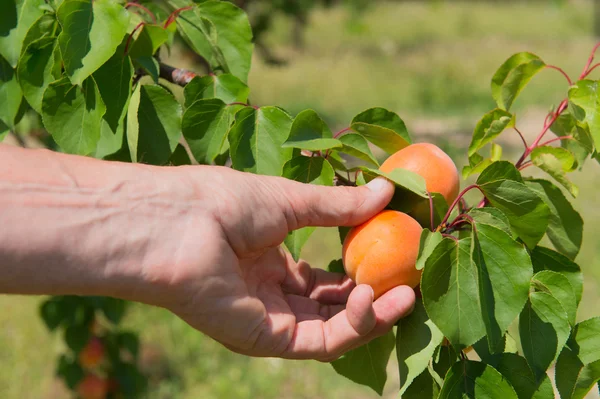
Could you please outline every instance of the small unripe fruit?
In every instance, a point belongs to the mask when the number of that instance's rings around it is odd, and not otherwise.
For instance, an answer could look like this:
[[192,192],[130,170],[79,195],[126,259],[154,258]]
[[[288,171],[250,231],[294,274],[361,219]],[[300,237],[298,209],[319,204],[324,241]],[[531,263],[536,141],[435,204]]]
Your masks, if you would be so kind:
[[352,229],[345,238],[343,249],[343,261],[346,274],[357,284],[367,284],[372,287],[376,298],[380,296],[387,291],[399,285],[407,285],[413,288],[419,284],[421,273],[415,266],[418,255],[420,236],[423,229],[416,220],[404,213],[390,210],[385,210],[366,222]]
[[81,399],[106,399],[108,391],[108,385],[107,380],[93,374],[87,374],[79,384],[77,387],[77,392]]
[[78,356],[81,366],[87,369],[92,369],[96,367],[101,363],[104,358],[105,354],[105,349],[104,345],[101,340],[97,337],[93,336],[88,342],[84,348],[80,351]]
[[418,174],[424,178],[426,183],[426,189],[430,192],[436,192],[441,194],[449,205],[455,200],[459,192],[460,182],[457,168],[451,158],[443,151],[438,147],[429,143],[416,143],[408,146],[390,156],[380,167],[381,171],[388,173],[397,168],[406,169]]

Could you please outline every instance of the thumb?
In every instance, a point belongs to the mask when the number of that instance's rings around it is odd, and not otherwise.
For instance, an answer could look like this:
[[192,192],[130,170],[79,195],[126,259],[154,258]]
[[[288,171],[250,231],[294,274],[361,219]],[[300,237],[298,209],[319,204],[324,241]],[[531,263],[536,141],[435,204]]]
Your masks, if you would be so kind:
[[299,183],[287,180],[289,186],[285,187],[283,191],[286,198],[285,212],[289,220],[296,220],[296,226],[290,226],[292,230],[307,226],[354,226],[364,222],[378,213],[390,202],[394,192],[394,184],[381,176],[363,186],[355,187],[340,186],[336,187],[331,187]]

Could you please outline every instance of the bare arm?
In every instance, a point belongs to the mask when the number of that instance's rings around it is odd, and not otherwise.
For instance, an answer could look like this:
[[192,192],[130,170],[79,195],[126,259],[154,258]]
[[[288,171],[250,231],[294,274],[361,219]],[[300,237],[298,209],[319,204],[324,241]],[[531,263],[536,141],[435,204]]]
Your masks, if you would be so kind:
[[250,175],[217,166],[159,167],[103,161],[40,150],[26,150],[0,144],[0,293],[106,295],[167,307],[194,327],[208,334],[233,350],[251,355],[331,360],[350,348],[388,331],[398,318],[410,311],[414,300],[413,291],[404,286],[392,290],[373,303],[370,287],[357,287],[344,276],[313,269],[304,262],[295,263],[279,246],[289,231],[307,225],[323,226],[356,225],[372,216],[386,205],[393,192],[392,184],[380,180],[369,188],[328,188],[305,185],[278,178]]

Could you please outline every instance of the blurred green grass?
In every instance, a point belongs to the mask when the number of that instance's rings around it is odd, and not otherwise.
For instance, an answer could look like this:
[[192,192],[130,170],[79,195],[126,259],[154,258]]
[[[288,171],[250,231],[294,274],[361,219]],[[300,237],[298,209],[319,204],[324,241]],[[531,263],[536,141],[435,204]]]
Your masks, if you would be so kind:
[[[489,88],[490,79],[498,66],[515,51],[531,51],[573,75],[579,73],[593,44],[591,2],[574,1],[560,7],[551,3],[435,3],[378,3],[359,16],[342,7],[317,11],[312,17],[305,36],[305,50],[295,50],[290,44],[290,27],[281,19],[267,39],[271,47],[290,62],[285,66],[270,66],[255,58],[250,80],[252,101],[258,104],[277,104],[294,113],[306,108],[313,108],[323,115],[333,128],[343,128],[356,113],[373,106],[382,106],[398,112],[405,120],[416,141],[434,140],[449,152],[460,166],[465,162],[468,137],[478,117],[493,106]],[[134,304],[127,318],[127,326],[141,332],[144,366],[151,379],[149,398],[359,398],[376,397],[372,393],[337,376],[330,366],[322,363],[248,358],[234,354],[192,329],[165,310]],[[41,298],[0,295],[0,399],[40,399],[65,397],[65,392],[52,376],[56,355],[63,349],[60,337],[48,334],[36,312]],[[575,174],[574,179],[581,189],[581,196],[573,202],[586,221],[584,244],[578,261],[585,271],[586,284],[579,319],[597,315],[600,266],[598,244],[600,212],[595,184],[600,168],[595,162],[589,162],[582,173]],[[548,70],[538,76],[515,104],[519,123],[528,117],[537,115],[562,99],[566,85],[558,73]],[[331,260],[342,255],[336,229],[320,229],[310,240],[303,255],[314,266],[324,267]],[[397,368],[391,363],[387,397],[397,397]],[[505,156],[513,160],[520,142],[505,140]],[[543,122],[524,123],[526,134],[533,135]],[[441,131],[430,135],[429,127],[432,120],[442,127]]]

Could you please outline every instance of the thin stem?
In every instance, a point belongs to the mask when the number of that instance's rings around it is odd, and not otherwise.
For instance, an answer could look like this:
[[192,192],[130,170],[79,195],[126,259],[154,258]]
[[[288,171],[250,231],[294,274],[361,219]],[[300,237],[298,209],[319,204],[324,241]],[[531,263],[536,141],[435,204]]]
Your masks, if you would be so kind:
[[526,149],[528,148],[528,145],[524,136],[516,126],[514,126],[513,129],[517,132],[521,139]]
[[154,14],[154,13],[144,6],[140,4],[132,2],[128,2],[125,6],[126,9],[130,7],[136,7],[141,9],[146,12],[146,13],[152,20],[154,24],[157,24],[157,20]]
[[335,174],[334,181],[334,185],[337,186],[356,186],[356,184],[350,180],[349,175],[348,173],[348,178],[344,177],[337,172]]
[[442,233],[442,236],[445,238],[450,238],[454,240],[456,242],[458,242],[458,239],[452,235],[450,234]]
[[349,127],[347,127],[343,129],[334,134],[333,138],[337,138],[344,133],[353,130]]
[[19,134],[14,131],[10,130],[12,131],[9,131],[9,134],[16,140],[20,147],[25,148],[27,148],[27,146],[23,138]]
[[569,140],[574,138],[570,135],[566,135],[568,136],[562,136],[551,139],[543,143],[539,144],[539,146],[545,146],[551,143],[562,140]]
[[597,63],[591,67],[586,73],[583,77],[585,78],[586,77],[595,69],[599,66],[600,66],[600,63]]
[[579,80],[583,79],[589,72],[590,65],[592,64],[596,50],[600,47],[600,42],[596,44],[592,50],[587,62],[579,78]]
[[463,196],[469,191],[475,188],[482,192],[485,195],[483,191],[476,183],[465,188],[457,197],[453,202],[449,208],[444,218],[441,223],[441,225],[445,224],[448,220],[454,208]]
[[528,161],[526,162],[519,167],[518,170],[521,171],[524,169],[533,165],[533,162],[532,161]]
[[145,22],[140,22],[133,30],[127,39],[126,44],[124,51],[124,54],[127,54],[129,50],[129,47],[131,43],[131,41],[136,31],[140,28],[145,25]]
[[548,68],[556,70],[560,72],[567,80],[570,86],[572,85],[572,82],[570,78],[566,73],[564,70],[559,67],[552,65],[546,65],[546,68]]
[[430,192],[428,190],[427,193],[429,198],[430,218],[430,226],[432,233],[435,229],[434,228],[434,207],[433,198]]
[[186,6],[173,11],[169,16],[165,22],[163,27],[165,28],[165,29],[169,27],[172,22],[174,22],[181,12],[189,10],[193,8],[195,6]]

